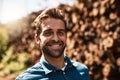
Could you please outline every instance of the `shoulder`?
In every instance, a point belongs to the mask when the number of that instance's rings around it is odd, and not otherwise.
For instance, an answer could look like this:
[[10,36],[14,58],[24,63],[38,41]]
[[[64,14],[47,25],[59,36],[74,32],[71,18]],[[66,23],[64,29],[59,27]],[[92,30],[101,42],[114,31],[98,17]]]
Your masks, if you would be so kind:
[[[38,77],[42,77],[42,74],[44,74],[44,72],[43,68],[42,68],[40,63],[36,63],[35,65],[29,68],[18,76],[16,79],[17,80],[33,80],[33,79]],[[40,74],[41,74],[41,75],[40,76]]]
[[72,61],[73,65],[79,73],[82,79],[85,80],[90,80],[89,71],[87,66],[79,62],[73,62]]
[[84,71],[88,71],[88,67],[85,65],[79,62],[72,61],[73,66],[77,68],[77,70]]

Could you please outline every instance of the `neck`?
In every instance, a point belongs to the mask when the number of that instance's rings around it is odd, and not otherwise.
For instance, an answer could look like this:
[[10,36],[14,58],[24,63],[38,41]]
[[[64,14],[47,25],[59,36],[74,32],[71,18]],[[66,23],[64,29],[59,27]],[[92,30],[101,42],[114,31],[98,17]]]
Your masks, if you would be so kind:
[[65,65],[64,55],[62,55],[62,56],[58,58],[54,58],[49,56],[44,55],[46,61],[50,64],[58,68],[59,69],[63,68]]

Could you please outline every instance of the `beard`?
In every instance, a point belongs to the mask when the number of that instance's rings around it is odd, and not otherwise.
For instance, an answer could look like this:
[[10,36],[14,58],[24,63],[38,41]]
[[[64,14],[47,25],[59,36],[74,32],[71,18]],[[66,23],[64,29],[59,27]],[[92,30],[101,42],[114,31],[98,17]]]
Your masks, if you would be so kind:
[[[41,47],[44,54],[45,54],[50,57],[57,58],[62,56],[64,52],[64,50],[66,46],[62,41],[60,42],[61,41],[55,42],[56,41],[53,41],[46,43],[46,45],[44,45]],[[61,46],[60,49],[55,50],[51,50],[50,48],[52,45],[56,45],[54,44],[59,44]]]

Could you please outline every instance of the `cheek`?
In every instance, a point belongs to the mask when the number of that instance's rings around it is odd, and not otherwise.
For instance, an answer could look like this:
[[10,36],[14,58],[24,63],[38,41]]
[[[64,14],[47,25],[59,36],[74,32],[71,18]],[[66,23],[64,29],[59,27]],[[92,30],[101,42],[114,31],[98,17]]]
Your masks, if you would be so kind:
[[40,37],[40,43],[41,45],[45,45],[48,41],[48,39],[44,37]]
[[65,43],[66,43],[67,39],[68,38],[64,37],[60,39]]
[[65,35],[64,39],[67,40],[67,35]]

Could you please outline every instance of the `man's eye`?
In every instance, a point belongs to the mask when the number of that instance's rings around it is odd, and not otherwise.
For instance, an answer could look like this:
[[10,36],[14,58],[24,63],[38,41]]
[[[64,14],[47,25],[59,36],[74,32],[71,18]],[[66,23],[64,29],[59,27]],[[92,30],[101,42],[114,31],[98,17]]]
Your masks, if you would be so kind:
[[66,33],[62,32],[57,33],[61,36],[62,36]]
[[46,36],[49,36],[53,34],[50,32],[48,32],[43,34]]

